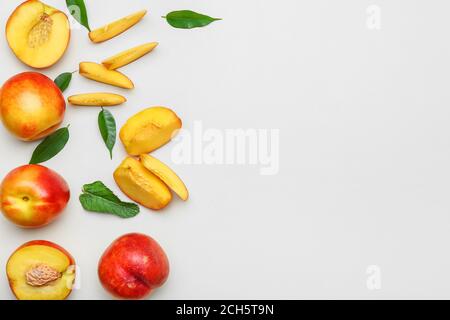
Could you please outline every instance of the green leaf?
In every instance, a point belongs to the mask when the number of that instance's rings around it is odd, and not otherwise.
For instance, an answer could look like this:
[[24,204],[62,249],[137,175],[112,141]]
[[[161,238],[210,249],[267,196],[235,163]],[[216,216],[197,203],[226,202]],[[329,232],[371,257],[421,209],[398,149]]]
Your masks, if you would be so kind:
[[140,211],[139,206],[134,203],[123,202],[109,189],[101,182],[98,181],[91,184],[84,185],[83,192],[80,196],[79,199],[84,209],[91,212],[111,214],[124,218],[131,218],[136,216]]
[[66,145],[68,141],[70,136],[69,131],[69,127],[65,127],[58,130],[51,135],[44,139],[37,147],[34,152],[30,161],[30,164],[37,164],[45,162],[49,160],[58,154],[62,150],[63,150]]
[[88,20],[87,10],[85,5],[84,0],[66,0],[66,4],[69,11],[74,18],[90,32],[91,31]]
[[116,124],[115,120],[113,116],[109,111],[102,108],[102,110],[99,114],[98,119],[98,123],[100,132],[107,148],[109,150],[111,159],[112,159],[113,155],[113,149],[116,142]]
[[68,72],[67,72],[59,75],[54,81],[61,91],[62,92],[64,92],[68,87],[72,79],[72,73]]
[[176,28],[189,29],[207,26],[214,21],[221,20],[220,18],[213,18],[209,16],[197,13],[193,11],[187,10],[183,10],[179,11],[175,11],[171,12],[164,17],[170,25]]

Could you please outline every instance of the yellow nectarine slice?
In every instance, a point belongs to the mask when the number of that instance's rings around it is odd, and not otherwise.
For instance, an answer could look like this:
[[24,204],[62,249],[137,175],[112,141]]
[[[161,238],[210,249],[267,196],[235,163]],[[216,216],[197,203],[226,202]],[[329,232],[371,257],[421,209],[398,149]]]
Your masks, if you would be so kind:
[[25,245],[16,250],[7,262],[7,276],[12,290],[18,300],[64,300],[70,295],[75,278],[75,267],[73,259],[61,248],[51,243],[43,241],[37,241]]
[[163,107],[152,107],[142,111],[130,118],[122,128],[120,132],[120,138],[125,147],[128,154],[137,156],[141,154],[149,153],[159,148],[169,142],[182,126],[182,122],[178,116],[170,109]]
[[137,160],[131,157],[127,157],[117,169],[114,173],[114,179],[121,190],[131,199],[150,209],[157,210],[162,209],[168,205],[172,199],[172,195],[166,184],[155,175],[148,170]]
[[125,51],[118,54],[103,61],[102,63],[107,69],[114,70],[127,65],[137,60],[150,52],[158,46],[158,42],[154,42],[141,45],[136,47]]
[[99,82],[122,88],[129,89],[133,89],[134,85],[132,81],[127,77],[123,74],[117,71],[108,69],[104,66],[100,64],[89,62],[82,62],[79,66],[79,73],[83,76],[89,79]]
[[81,94],[70,96],[68,100],[70,104],[80,106],[114,106],[122,104],[126,102],[126,98],[121,95],[110,93],[90,93],[86,94]]
[[146,10],[142,10],[123,18],[92,31],[88,34],[92,42],[97,43],[103,42],[113,38],[119,35],[127,30],[136,24],[145,16],[147,12]]
[[165,164],[159,160],[147,154],[142,154],[144,155],[140,155],[140,159],[143,166],[158,177],[173,191],[184,201],[187,201],[189,196],[188,190],[183,182],[174,171]]
[[29,0],[18,6],[9,18],[6,28],[6,35],[8,43],[13,52],[22,62],[31,67],[38,68],[46,68],[56,63],[64,54],[68,46],[70,39],[70,27],[68,18],[64,13],[37,0]]

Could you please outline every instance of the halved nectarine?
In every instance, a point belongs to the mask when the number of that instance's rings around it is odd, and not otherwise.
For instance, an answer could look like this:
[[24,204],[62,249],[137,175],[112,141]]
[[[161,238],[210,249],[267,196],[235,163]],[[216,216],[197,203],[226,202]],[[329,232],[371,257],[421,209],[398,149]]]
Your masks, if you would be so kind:
[[182,126],[182,122],[175,112],[170,109],[163,107],[151,107],[140,112],[131,117],[122,128],[120,132],[120,138],[125,147],[128,154],[137,156],[141,154],[149,153],[168,143],[178,132]]
[[64,300],[70,295],[75,279],[76,268],[74,259],[65,249],[51,242],[45,241],[33,241],[25,244],[20,247],[12,254],[7,263],[7,275],[11,289],[18,300]]
[[67,49],[70,39],[70,27],[68,18],[64,13],[37,0],[28,0],[17,7],[9,18],[6,27],[6,35],[8,43],[13,52],[22,62],[31,67],[38,68],[45,68],[51,66],[61,59]]

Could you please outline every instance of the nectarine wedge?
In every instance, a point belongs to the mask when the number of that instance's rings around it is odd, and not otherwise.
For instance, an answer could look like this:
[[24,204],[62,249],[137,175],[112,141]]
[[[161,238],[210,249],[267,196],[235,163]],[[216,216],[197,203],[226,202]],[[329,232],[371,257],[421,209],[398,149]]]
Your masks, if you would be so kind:
[[80,75],[92,80],[103,83],[122,88],[129,89],[134,89],[134,84],[128,77],[121,73],[117,71],[108,69],[104,66],[100,64],[89,62],[82,62],[79,66],[79,71]]
[[73,105],[82,106],[114,106],[122,104],[126,102],[126,98],[121,95],[110,93],[89,93],[87,94],[80,94],[71,96],[68,98],[68,102]]
[[118,54],[103,61],[102,64],[107,68],[111,70],[115,70],[119,68],[127,65],[137,60],[150,52],[158,46],[158,42],[153,42],[142,45],[136,47],[125,51]]
[[114,179],[121,190],[131,199],[150,209],[157,210],[162,209],[168,205],[172,199],[172,195],[166,184],[155,175],[148,170],[137,160],[131,157],[127,157],[117,169],[114,173]]
[[70,295],[76,274],[75,262],[72,256],[65,250],[61,247],[53,243],[46,241],[33,241],[27,243],[20,247],[12,254],[7,263],[7,275],[11,289],[18,300],[64,300]]
[[183,182],[173,170],[159,160],[147,154],[144,154],[139,157],[143,166],[158,177],[173,191],[184,201],[187,201],[189,196],[188,190]]
[[111,39],[119,35],[127,30],[136,24],[145,16],[147,12],[146,10],[142,10],[123,18],[92,31],[89,33],[89,37],[93,43],[100,43]]
[[149,153],[159,148],[169,142],[182,126],[182,122],[178,116],[170,109],[163,107],[152,107],[142,111],[130,118],[122,128],[120,132],[120,138],[125,147],[128,154],[137,156],[141,154]]
[[45,68],[51,66],[61,59],[67,49],[70,39],[70,27],[68,18],[64,13],[37,0],[29,0],[19,5],[9,18],[6,27],[6,37],[10,47],[19,60],[31,67],[36,68]]

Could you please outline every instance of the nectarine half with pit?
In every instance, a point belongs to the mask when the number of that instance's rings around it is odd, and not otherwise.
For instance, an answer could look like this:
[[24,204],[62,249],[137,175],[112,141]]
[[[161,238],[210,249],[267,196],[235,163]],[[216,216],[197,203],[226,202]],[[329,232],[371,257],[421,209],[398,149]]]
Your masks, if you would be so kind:
[[6,81],[0,92],[0,112],[2,121],[6,128],[14,135],[21,140],[28,141],[34,141],[46,137],[55,131],[60,125],[64,118],[66,107],[65,100],[60,90],[52,80],[42,74],[34,72],[26,72],[17,75]]
[[169,273],[169,261],[164,251],[158,243],[150,237],[144,234],[132,233],[123,236],[114,241],[107,249],[100,260],[98,268],[98,274],[101,282],[106,290],[116,297],[126,299],[140,299],[144,298],[163,285],[167,280]]
[[12,254],[7,263],[6,271],[10,287],[17,299],[22,300],[64,300],[70,295],[76,274],[75,262],[72,256],[64,249],[56,244],[46,241],[33,241],[25,244],[20,247]]
[[37,0],[29,0],[18,6],[9,18],[6,27],[6,37],[10,47],[19,60],[31,67],[36,68],[45,68],[51,66],[61,59],[67,49],[70,39],[70,27],[68,18],[64,13]]
[[0,208],[5,217],[20,227],[29,228],[36,228],[44,226],[50,223],[58,217],[64,210],[70,198],[70,193],[68,185],[60,175],[48,168],[38,165],[25,165],[10,172],[4,179],[0,187]]

